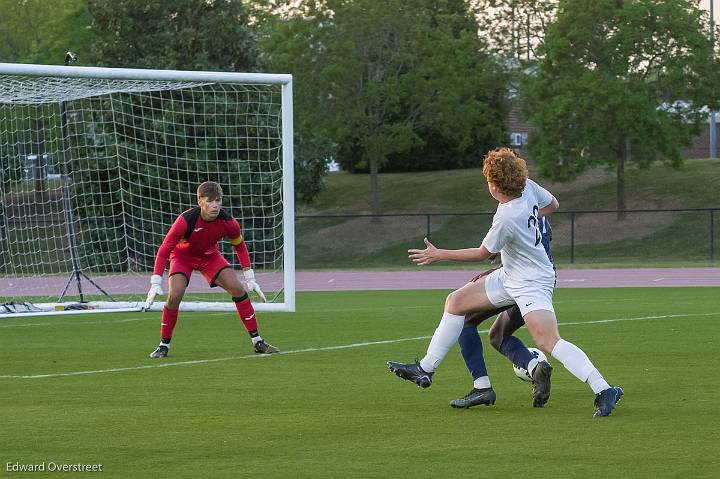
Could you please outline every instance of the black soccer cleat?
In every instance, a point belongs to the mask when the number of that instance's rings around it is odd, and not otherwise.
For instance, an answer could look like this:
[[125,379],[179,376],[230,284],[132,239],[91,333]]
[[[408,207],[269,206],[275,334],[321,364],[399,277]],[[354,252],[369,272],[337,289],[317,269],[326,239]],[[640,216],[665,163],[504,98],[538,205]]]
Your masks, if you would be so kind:
[[595,410],[594,417],[604,417],[609,416],[617,404],[621,399],[624,393],[623,388],[616,386],[611,386],[611,387],[602,391],[596,395],[594,402]]
[[154,359],[157,358],[162,358],[167,357],[169,350],[168,346],[160,345],[151,353],[150,353],[149,357]]
[[483,404],[487,406],[494,404],[496,400],[496,394],[492,388],[484,388],[480,389],[474,388],[467,394],[463,397],[451,401],[450,406],[454,408],[469,408],[478,405]]
[[389,369],[399,377],[406,380],[414,382],[417,385],[422,388],[427,388],[431,386],[433,373],[429,373],[423,370],[418,361],[407,364],[389,361],[387,363]]
[[547,361],[542,361],[537,364],[532,373],[533,383],[532,391],[533,403],[533,407],[539,408],[544,406],[548,401],[550,396],[551,380],[552,368]]
[[269,344],[264,341],[259,341],[254,344],[254,352],[257,354],[275,354],[280,352],[279,349]]

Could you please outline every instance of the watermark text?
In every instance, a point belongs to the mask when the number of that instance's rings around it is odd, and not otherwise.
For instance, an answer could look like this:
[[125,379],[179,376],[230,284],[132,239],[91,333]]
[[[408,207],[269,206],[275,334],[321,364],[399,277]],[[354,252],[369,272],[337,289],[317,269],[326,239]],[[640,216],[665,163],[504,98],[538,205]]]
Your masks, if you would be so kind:
[[17,462],[6,462],[6,472],[103,472],[103,464],[67,463],[51,462],[45,462],[28,464]]

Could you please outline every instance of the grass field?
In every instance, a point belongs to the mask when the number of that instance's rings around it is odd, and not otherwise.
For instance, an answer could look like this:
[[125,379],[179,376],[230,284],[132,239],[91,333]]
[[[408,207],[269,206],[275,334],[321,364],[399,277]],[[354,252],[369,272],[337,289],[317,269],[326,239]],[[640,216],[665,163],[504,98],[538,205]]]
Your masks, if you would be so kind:
[[[225,313],[181,314],[170,357],[161,362],[145,359],[158,340],[159,314],[128,314],[0,319],[0,477],[12,477],[6,463],[103,463],[103,473],[62,474],[66,477],[276,477],[280,478],[397,477],[591,477],[715,477],[720,469],[717,420],[720,383],[717,342],[720,332],[717,288],[653,289],[559,289],[555,297],[562,335],[581,346],[610,381],[623,387],[627,394],[610,418],[592,419],[592,392],[555,362],[551,402],[543,410],[530,407],[530,385],[516,379],[508,362],[487,345],[485,353],[498,400],[495,406],[456,411],[448,406],[450,400],[466,393],[472,386],[457,349],[453,349],[426,391],[387,372],[385,360],[410,360],[423,354],[440,315],[445,291],[303,293],[298,296],[298,314],[263,314],[260,319],[263,336],[285,352],[275,357],[255,357],[237,319]],[[26,472],[17,477],[43,477]]]

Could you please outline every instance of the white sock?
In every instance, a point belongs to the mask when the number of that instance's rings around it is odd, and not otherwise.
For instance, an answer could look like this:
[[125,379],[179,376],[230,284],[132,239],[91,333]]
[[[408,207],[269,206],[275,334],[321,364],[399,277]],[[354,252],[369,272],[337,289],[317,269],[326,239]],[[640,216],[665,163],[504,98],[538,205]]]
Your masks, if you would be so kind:
[[562,339],[560,339],[552,350],[551,355],[562,363],[566,369],[583,382],[586,382],[591,373],[595,368],[585,353],[579,348],[573,344]]
[[253,345],[258,344],[256,343],[260,342],[264,340],[259,336],[256,336],[251,338]]
[[590,374],[586,382],[589,384],[595,394],[597,394],[606,389],[610,388],[610,386],[596,368]]
[[170,347],[170,343],[166,343],[162,341],[160,342],[160,346],[164,346],[168,348]]
[[457,315],[446,312],[444,312],[441,320],[433,335],[425,357],[420,361],[420,365],[425,372],[434,372],[442,361],[451,348],[457,341],[464,326],[464,315]]
[[491,384],[488,376],[484,376],[478,378],[473,381],[474,387],[476,389],[481,389],[490,388]]

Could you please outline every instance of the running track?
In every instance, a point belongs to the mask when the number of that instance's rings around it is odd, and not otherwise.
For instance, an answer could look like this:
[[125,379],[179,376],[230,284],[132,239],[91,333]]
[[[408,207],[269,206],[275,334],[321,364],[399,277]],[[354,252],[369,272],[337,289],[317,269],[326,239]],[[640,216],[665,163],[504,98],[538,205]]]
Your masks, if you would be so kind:
[[[297,272],[297,291],[385,290],[414,289],[456,289],[468,281],[475,273],[471,270],[453,270],[447,271],[420,268],[413,270],[387,272],[347,271],[321,272]],[[720,287],[720,268],[660,268],[652,269],[558,269],[558,288],[639,287]],[[66,277],[25,278],[0,278],[0,296],[45,295],[56,295],[63,290],[67,281]],[[136,293],[146,291],[149,285],[149,275],[90,276],[110,294]],[[279,290],[282,286],[282,278],[279,273],[257,274],[258,281],[265,291]],[[188,292],[212,292],[200,275],[193,275]],[[97,292],[92,285],[83,279],[83,291],[89,295]],[[74,280],[67,294],[73,295],[77,292]]]
[[[298,291],[369,290],[428,289],[455,289],[466,283],[475,273],[471,271],[451,271],[420,270],[414,271],[379,272],[298,272]],[[665,268],[661,269],[580,269],[558,270],[557,287],[562,288],[638,287],[674,287],[711,286],[720,287],[720,268],[688,268],[678,269]]]

